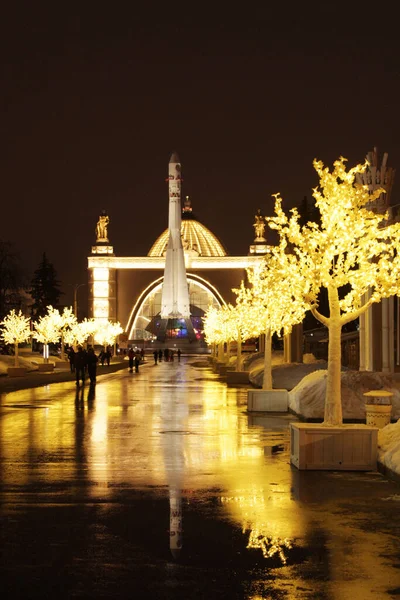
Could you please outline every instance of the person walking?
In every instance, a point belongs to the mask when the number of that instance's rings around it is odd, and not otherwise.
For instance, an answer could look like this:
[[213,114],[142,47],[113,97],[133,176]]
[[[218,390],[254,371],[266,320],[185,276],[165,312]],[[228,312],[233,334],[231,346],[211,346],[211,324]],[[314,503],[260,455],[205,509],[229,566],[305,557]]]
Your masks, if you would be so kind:
[[145,356],[145,350],[142,348],[140,352],[141,358],[141,362],[144,362]]
[[132,373],[133,371],[133,366],[134,362],[135,354],[132,348],[130,348],[128,354],[129,371]]
[[75,367],[75,352],[72,346],[68,349],[68,351],[67,352],[70,365],[70,369],[71,373],[74,373]]
[[110,346],[107,346],[106,353],[106,361],[108,367],[110,365],[110,361],[112,354]]
[[75,354],[75,360],[74,364],[75,366],[76,384],[78,387],[81,379],[84,386],[85,381],[85,371],[87,363],[87,357],[86,353],[83,349],[82,346],[78,346],[78,350]]
[[93,348],[89,348],[87,354],[87,363],[88,373],[90,381],[92,384],[96,383],[96,375],[98,358],[96,354],[95,353]]
[[180,362],[181,356],[181,352],[180,348],[178,348],[177,353],[178,358],[178,362]]
[[137,350],[135,354],[135,360],[134,358],[135,366],[135,372],[138,373],[139,373],[139,366],[141,359],[141,354],[139,350]]
[[167,362],[168,362],[169,358],[169,350],[167,347],[164,351],[164,361]]
[[156,349],[153,353],[154,359],[154,364],[157,365],[158,361],[158,357],[159,355],[157,350]]
[[163,354],[161,349],[159,349],[158,354],[159,363],[160,362],[162,362],[162,358]]

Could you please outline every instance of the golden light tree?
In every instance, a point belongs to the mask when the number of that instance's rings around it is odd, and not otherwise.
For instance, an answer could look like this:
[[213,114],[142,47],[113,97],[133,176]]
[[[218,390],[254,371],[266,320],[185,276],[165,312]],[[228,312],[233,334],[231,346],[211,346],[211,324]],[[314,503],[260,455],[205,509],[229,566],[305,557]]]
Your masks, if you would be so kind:
[[246,322],[247,318],[246,309],[242,304],[231,305],[230,303],[221,307],[219,314],[221,321],[221,336],[228,346],[233,342],[236,342],[237,348],[236,371],[240,371],[242,363],[242,342],[249,337],[244,334],[246,330]]
[[240,288],[232,290],[237,294],[237,304],[240,308],[242,318],[240,325],[242,332],[242,340],[265,334],[263,390],[272,390],[273,386],[272,377],[272,337],[274,333],[281,335],[283,331],[289,334],[293,325],[302,322],[309,305],[305,292],[309,291],[309,285],[302,274],[300,261],[297,255],[287,252],[286,241],[282,239],[279,246],[272,248],[271,252],[252,268],[247,269],[248,284],[242,283]]
[[94,338],[96,342],[102,345],[106,349],[108,345],[113,345],[116,341],[117,337],[124,331],[119,322],[115,322],[107,321],[107,322],[99,324],[94,334]]
[[206,312],[203,320],[204,332],[207,343],[217,346],[218,350],[218,359],[221,363],[223,360],[223,350],[226,339],[226,314],[222,311],[222,307],[218,307],[210,306]]
[[64,341],[68,344],[75,347],[80,345],[84,346],[90,337],[94,335],[98,327],[98,325],[95,319],[85,319],[80,322],[75,321],[64,333]]
[[26,342],[30,339],[31,334],[30,325],[30,319],[23,316],[21,309],[17,315],[13,309],[0,323],[1,327],[2,325],[1,338],[8,344],[14,344],[14,363],[15,367],[19,367],[19,344]]
[[[341,157],[334,163],[332,173],[320,161],[314,160],[314,166],[319,176],[319,187],[312,190],[320,215],[320,224],[309,222],[304,226],[300,226],[298,213],[294,208],[290,217],[282,211],[280,195],[276,195],[275,217],[265,218],[270,227],[277,230],[281,240],[288,244],[300,262],[302,274],[310,285],[310,290],[302,295],[311,302],[311,312],[329,331],[328,367],[325,406],[324,425],[342,425],[341,380],[341,332],[342,326],[357,318],[375,302],[400,293],[400,223],[387,224],[388,215],[377,214],[366,208],[385,191],[381,188],[370,194],[368,187],[357,183],[356,174],[365,172],[368,162],[346,171],[345,159]],[[325,316],[318,311],[318,294],[323,287],[327,289],[329,305],[329,316]]]
[[65,354],[64,350],[65,336],[77,323],[77,319],[73,311],[72,307],[65,307],[62,314],[60,315],[61,319],[61,324],[60,328],[61,334],[61,358],[64,359]]
[[39,342],[44,345],[44,362],[48,364],[48,343],[55,343],[59,341],[61,337],[61,317],[59,311],[51,306],[47,306],[47,315],[40,317],[39,321],[33,323],[34,329],[33,337]]
[[227,324],[228,342],[236,341],[237,347],[236,372],[240,371],[242,366],[242,343],[249,337],[244,334],[246,319],[247,317],[245,308],[240,304],[233,305],[228,304],[225,309],[227,316]]

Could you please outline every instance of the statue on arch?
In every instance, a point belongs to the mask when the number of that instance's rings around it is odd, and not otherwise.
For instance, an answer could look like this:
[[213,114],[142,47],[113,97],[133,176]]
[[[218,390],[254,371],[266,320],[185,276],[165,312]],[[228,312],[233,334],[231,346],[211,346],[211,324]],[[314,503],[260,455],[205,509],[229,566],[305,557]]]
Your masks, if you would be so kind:
[[254,241],[266,241],[265,236],[264,238],[265,226],[265,222],[264,218],[261,214],[261,212],[259,208],[255,217],[255,222],[253,225],[255,229],[255,233],[256,237]]
[[104,209],[101,214],[97,223],[96,230],[96,241],[99,242],[108,242],[108,233],[107,229],[109,222],[109,218]]

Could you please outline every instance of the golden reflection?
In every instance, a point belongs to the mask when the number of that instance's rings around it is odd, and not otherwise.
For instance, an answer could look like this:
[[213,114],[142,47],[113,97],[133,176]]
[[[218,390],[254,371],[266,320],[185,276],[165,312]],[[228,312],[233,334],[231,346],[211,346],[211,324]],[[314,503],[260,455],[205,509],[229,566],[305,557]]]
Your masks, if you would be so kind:
[[[268,537],[264,532],[267,530],[267,525],[261,525],[259,529],[252,529],[249,534],[249,538],[247,548],[257,549],[261,549],[264,558],[273,558],[277,553],[283,565],[287,563],[287,558],[284,552],[284,549],[291,549],[293,545],[291,540],[279,538]],[[246,533],[247,529],[243,529],[243,533]]]
[[301,523],[295,503],[287,492],[290,486],[284,481],[279,460],[266,460],[264,439],[265,431],[262,427],[249,427],[240,390],[230,390],[214,379],[197,383],[190,372],[173,385],[173,378],[164,385],[149,376],[144,368],[140,378],[127,377],[125,372],[98,381],[96,387],[86,386],[76,394],[75,383],[69,382],[7,395],[2,404],[34,405],[34,409],[21,408],[1,418],[0,450],[6,462],[17,462],[25,467],[3,472],[3,485],[49,482],[70,482],[86,480],[85,493],[92,498],[111,498],[120,485],[135,487],[168,486],[170,505],[170,551],[178,552],[183,542],[182,490],[199,490],[220,489],[226,513],[249,534],[249,548],[256,547],[273,552],[279,546],[286,552],[285,540],[293,540]]

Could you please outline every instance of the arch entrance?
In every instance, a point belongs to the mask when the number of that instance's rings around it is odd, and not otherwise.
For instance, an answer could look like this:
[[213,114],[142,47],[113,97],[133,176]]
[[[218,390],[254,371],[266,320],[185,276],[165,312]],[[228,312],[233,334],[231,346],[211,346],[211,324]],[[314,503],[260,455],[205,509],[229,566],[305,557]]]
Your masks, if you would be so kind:
[[[128,333],[129,340],[156,340],[161,322],[160,315],[163,277],[160,277],[147,287],[141,294],[131,312],[126,329]],[[225,303],[217,289],[201,277],[188,274],[189,296],[191,319],[197,340],[201,342],[204,338],[203,327],[203,317],[209,306],[219,307]],[[167,334],[167,339],[187,339],[188,335],[184,319],[168,319]]]

